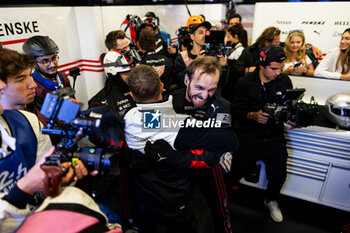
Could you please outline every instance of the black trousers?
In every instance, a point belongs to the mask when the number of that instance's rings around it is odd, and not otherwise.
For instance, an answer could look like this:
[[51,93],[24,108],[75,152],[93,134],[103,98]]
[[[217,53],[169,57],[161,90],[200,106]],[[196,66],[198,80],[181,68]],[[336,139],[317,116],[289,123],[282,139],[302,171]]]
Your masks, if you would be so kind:
[[225,181],[224,181],[222,168],[219,163],[213,167],[208,169],[197,169],[192,171],[193,183],[194,186],[197,185],[204,196],[209,206],[214,223],[215,233],[231,233],[232,229],[228,207],[228,198]]
[[256,161],[260,160],[264,162],[265,166],[266,176],[268,180],[267,190],[266,195],[266,200],[277,200],[281,189],[286,179],[286,164],[288,155],[286,147],[286,142],[284,138],[277,140],[270,141],[266,142],[258,142],[244,138],[238,136],[239,140],[239,147],[238,152],[234,153],[233,158],[232,165],[229,178],[231,184],[235,184],[251,170],[256,165]]
[[197,221],[193,207],[192,203],[190,200],[189,203],[185,205],[180,206],[176,208],[170,208],[165,211],[159,212],[149,209],[148,210],[142,209],[138,209],[136,215],[137,224],[139,228],[139,233],[152,233],[156,232],[156,229],[163,229],[162,232],[171,233],[197,233]]

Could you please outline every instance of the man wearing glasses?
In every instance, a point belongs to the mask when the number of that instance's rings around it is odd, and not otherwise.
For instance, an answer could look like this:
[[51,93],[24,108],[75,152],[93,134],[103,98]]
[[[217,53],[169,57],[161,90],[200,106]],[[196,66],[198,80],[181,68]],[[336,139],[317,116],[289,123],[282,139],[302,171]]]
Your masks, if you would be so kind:
[[35,58],[36,62],[35,69],[32,75],[37,86],[36,91],[35,102],[38,109],[40,109],[44,99],[47,93],[58,89],[66,87],[71,87],[70,82],[64,72],[58,72],[58,62],[59,58],[58,55],[59,49],[56,43],[51,39],[47,37],[43,36],[33,36],[25,41],[22,48],[25,54],[31,55]]

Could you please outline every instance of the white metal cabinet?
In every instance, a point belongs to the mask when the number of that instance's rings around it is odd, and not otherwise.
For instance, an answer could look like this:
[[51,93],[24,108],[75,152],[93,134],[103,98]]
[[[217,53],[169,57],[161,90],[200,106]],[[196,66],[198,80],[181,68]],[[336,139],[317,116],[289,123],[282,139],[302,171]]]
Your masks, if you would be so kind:
[[[348,211],[350,211],[350,131],[338,130],[324,127],[314,126],[290,130],[286,130],[287,147],[289,155],[287,163],[287,179],[283,187],[281,192],[286,195]],[[261,188],[266,188],[266,179],[263,165],[259,182],[255,184],[246,181],[242,178],[241,183]]]

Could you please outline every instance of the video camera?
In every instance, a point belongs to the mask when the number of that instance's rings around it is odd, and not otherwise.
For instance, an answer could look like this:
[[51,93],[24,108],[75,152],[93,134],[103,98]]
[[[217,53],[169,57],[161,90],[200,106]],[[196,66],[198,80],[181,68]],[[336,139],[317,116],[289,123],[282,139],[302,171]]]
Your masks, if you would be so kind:
[[[43,134],[62,136],[61,142],[57,144],[55,153],[46,158],[46,162],[42,165],[42,169],[47,173],[48,190],[45,190],[49,196],[54,196],[58,194],[52,189],[53,183],[52,178],[62,162],[72,162],[73,167],[79,159],[82,161],[89,171],[95,170],[99,170],[100,173],[107,173],[111,168],[112,164],[111,159],[113,152],[108,148],[98,148],[94,146],[81,147],[79,144],[84,138],[87,139],[95,134],[101,123],[102,114],[91,112],[85,115],[80,112],[82,104],[76,100],[72,98],[75,92],[72,88],[66,88],[60,89],[47,94],[41,109],[41,114],[49,120],[47,124],[42,130]],[[93,144],[89,142],[91,146]]]
[[306,90],[305,88],[297,88],[295,89],[288,89],[283,93],[280,94],[277,103],[268,103],[263,107],[262,111],[270,114],[270,119],[277,124],[282,122],[286,122],[289,120],[295,123],[297,125],[294,127],[304,127],[308,126],[312,124],[314,120],[314,116],[317,112],[317,108],[318,106],[313,96],[311,99],[309,105],[301,100]]
[[207,31],[207,33],[205,37],[205,42],[207,45],[205,49],[205,54],[209,56],[213,56],[222,55],[225,57],[228,57],[232,48],[232,44],[233,43],[229,42],[225,45],[224,39],[225,37],[225,31],[221,30],[209,30],[211,31]]
[[186,26],[181,26],[176,32],[177,37],[178,41],[176,42],[174,46],[178,48],[179,51],[181,49],[181,45],[185,46],[187,49],[191,44],[191,39],[189,34],[188,27]]

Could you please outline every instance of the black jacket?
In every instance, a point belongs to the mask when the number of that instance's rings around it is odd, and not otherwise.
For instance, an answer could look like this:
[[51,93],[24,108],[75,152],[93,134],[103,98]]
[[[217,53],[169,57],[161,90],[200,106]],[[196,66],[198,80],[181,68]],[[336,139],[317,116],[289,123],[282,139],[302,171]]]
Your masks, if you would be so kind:
[[162,66],[164,65],[165,66],[165,70],[163,74],[160,78],[161,78],[161,80],[165,86],[166,90],[170,89],[169,88],[169,82],[172,72],[172,64],[168,58],[164,55],[160,53],[155,53],[154,51],[150,51],[145,53],[139,52],[140,55],[142,60],[141,60],[140,64],[143,64],[156,67]]
[[127,111],[136,106],[135,103],[130,94],[130,90],[126,83],[122,79],[119,75],[107,78],[105,83],[105,87],[87,102],[90,109],[91,108],[105,105],[110,111],[118,113],[120,117],[124,117]]
[[250,46],[245,48],[242,53],[241,55],[236,62],[233,67],[233,72],[236,73],[236,77],[241,77],[245,75],[245,70],[247,67],[256,66],[257,64],[259,53],[260,50],[259,49],[258,45],[255,43]]
[[262,109],[268,103],[278,103],[279,97],[278,92],[282,93],[287,89],[293,88],[290,78],[286,75],[280,75],[275,80],[271,81],[263,86],[259,77],[259,67],[254,72],[243,77],[237,83],[235,90],[234,98],[232,102],[232,111],[235,122],[236,133],[241,136],[258,141],[268,141],[283,137],[284,128],[283,123],[279,124],[269,120],[267,124],[261,124],[255,121],[246,119],[248,112],[256,112]]
[[[198,119],[202,119],[205,120],[209,118],[216,118],[218,113],[223,114],[230,114],[230,103],[225,99],[214,94],[214,95],[206,104],[203,108],[198,108],[194,106],[192,102],[188,102],[185,97],[186,95],[186,88],[182,88],[182,89],[177,90],[172,93],[173,97],[173,103],[174,109],[177,113],[181,113],[190,115]],[[226,126],[226,124],[223,125]]]

